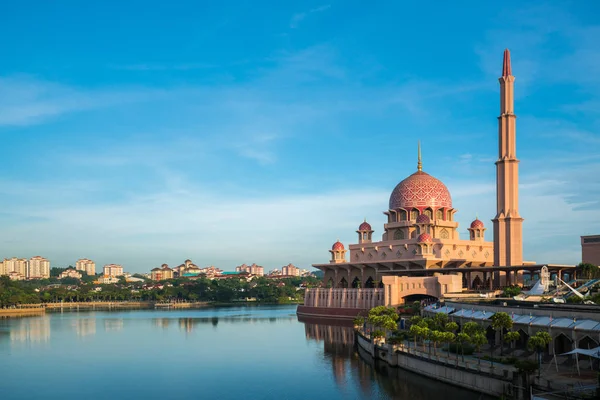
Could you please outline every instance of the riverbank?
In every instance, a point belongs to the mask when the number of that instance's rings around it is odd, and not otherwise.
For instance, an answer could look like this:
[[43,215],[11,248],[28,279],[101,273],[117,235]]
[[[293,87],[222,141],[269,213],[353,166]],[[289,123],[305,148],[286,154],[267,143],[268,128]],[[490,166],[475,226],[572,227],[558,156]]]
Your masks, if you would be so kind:
[[385,361],[389,366],[402,368],[421,375],[480,393],[499,397],[520,399],[524,395],[517,390],[521,386],[520,377],[515,368],[507,365],[493,365],[485,361],[471,359],[467,357],[464,361],[460,357],[452,356],[439,352],[432,354],[418,349],[409,345],[393,345],[382,342],[374,342],[361,331],[356,330],[357,346],[363,351],[367,353],[374,359]]
[[38,306],[34,307],[12,308],[0,309],[0,318],[7,317],[5,318],[11,317],[34,316],[42,315],[45,314],[45,308]]
[[30,316],[43,315],[46,311],[71,310],[92,310],[96,309],[107,310],[134,309],[199,309],[209,307],[228,307],[244,305],[260,306],[269,305],[291,305],[298,304],[293,302],[287,303],[260,302],[252,301],[220,302],[163,302],[141,301],[95,301],[91,302],[62,302],[35,304],[14,308],[0,309],[0,317],[25,316]]

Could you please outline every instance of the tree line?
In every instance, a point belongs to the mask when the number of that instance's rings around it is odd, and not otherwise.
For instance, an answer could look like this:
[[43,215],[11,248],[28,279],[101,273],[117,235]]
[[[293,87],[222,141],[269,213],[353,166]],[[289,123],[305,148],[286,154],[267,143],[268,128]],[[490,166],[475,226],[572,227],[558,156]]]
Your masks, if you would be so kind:
[[[282,303],[292,301],[302,301],[304,294],[304,290],[297,290],[300,285],[304,284],[310,287],[318,285],[319,279],[312,277],[303,277],[274,280],[262,277],[256,278],[249,282],[235,278],[210,280],[202,277],[196,280],[182,279],[175,279],[163,281],[157,285],[163,288],[143,288],[149,284],[145,282],[128,283],[123,279],[117,284],[100,285],[78,281],[65,283],[66,279],[60,280],[61,284],[53,284],[52,280],[18,281],[12,281],[6,276],[1,276],[0,281],[0,307],[9,307],[24,304],[33,304],[53,302],[126,301],[151,301],[155,302],[172,301],[201,301],[226,303],[247,298],[253,298],[260,302]],[[156,282],[150,282],[155,286]]]

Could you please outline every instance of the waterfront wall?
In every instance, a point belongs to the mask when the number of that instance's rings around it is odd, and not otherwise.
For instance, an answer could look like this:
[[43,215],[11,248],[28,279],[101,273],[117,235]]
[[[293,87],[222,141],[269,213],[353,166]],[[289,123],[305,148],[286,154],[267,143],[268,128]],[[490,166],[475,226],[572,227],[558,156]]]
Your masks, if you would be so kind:
[[4,309],[0,309],[0,317],[24,316],[33,315],[41,315],[45,313],[45,308],[39,307],[33,307],[31,308],[24,308]]
[[384,305],[384,289],[365,289],[359,288],[353,289],[339,288],[324,288],[312,289],[308,288],[305,293],[304,305],[309,307],[336,308],[369,309],[377,306]]
[[424,376],[471,390],[493,396],[504,396],[512,391],[517,376],[512,369],[492,368],[480,366],[472,366],[457,360],[454,365],[443,362],[439,358],[419,352],[412,354],[405,352],[396,352],[397,346],[386,344],[378,345],[371,343],[370,339],[357,332],[357,342],[359,347],[376,359],[382,360],[391,366],[399,367]]
[[303,305],[299,305],[297,309],[297,315],[304,317],[311,317],[325,319],[339,319],[352,320],[359,315],[367,316],[369,309],[365,308],[364,309],[358,308],[336,308],[318,307],[314,307]]

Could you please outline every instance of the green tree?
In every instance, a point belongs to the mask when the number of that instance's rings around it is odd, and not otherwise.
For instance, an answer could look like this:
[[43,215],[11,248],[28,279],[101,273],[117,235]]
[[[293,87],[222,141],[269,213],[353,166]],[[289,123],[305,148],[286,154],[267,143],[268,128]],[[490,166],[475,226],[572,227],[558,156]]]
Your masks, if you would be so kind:
[[[482,331],[474,333],[471,337],[470,335],[470,342],[476,349],[479,354],[481,347],[482,346],[488,342],[486,336],[485,336]],[[479,357],[478,364],[480,364],[481,357],[480,359]]]
[[[464,361],[464,347],[466,344],[471,342],[471,337],[467,334],[463,332],[461,332],[456,335],[456,341],[459,345],[461,349],[462,359],[463,363]],[[457,353],[457,359],[458,357],[458,351]]]
[[445,324],[445,331],[454,333],[455,332],[457,331],[459,327],[457,323],[452,321]]
[[538,358],[538,378],[540,377],[541,363],[541,356],[543,352],[552,341],[552,337],[547,332],[543,331],[538,331],[536,334],[530,337],[527,343],[527,348],[531,350],[535,350],[537,354]]
[[581,263],[576,266],[577,277],[584,279],[593,279],[600,278],[600,267],[587,263]]
[[504,340],[504,330],[510,330],[513,326],[513,321],[509,314],[505,312],[498,312],[493,315],[490,319],[492,322],[492,328],[495,330],[500,332],[501,340],[501,355],[503,355],[503,347],[502,343]]
[[506,333],[504,337],[504,341],[510,345],[520,339],[520,333],[517,331],[510,331]]
[[429,337],[431,343],[432,341],[434,348],[434,355],[437,355],[437,343],[441,342],[443,339],[443,332],[436,330],[431,330]]

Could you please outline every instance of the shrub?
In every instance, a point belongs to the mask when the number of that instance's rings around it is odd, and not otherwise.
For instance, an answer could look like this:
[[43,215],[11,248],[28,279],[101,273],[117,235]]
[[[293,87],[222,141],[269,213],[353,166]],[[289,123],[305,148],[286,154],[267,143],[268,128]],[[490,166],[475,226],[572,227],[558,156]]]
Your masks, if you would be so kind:
[[374,339],[380,338],[384,338],[385,337],[385,333],[381,330],[375,330],[371,333],[371,337]]
[[530,360],[519,360],[515,363],[515,367],[519,370],[517,371],[528,374],[532,374],[534,372],[538,369],[538,364],[536,361]]

